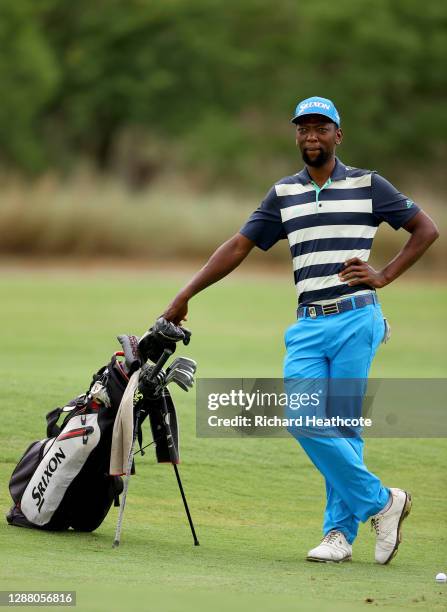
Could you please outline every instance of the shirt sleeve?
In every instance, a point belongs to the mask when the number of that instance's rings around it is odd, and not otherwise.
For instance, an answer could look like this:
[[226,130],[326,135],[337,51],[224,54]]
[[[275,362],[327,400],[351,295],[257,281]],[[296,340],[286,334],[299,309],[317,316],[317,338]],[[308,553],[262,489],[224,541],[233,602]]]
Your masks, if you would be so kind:
[[373,213],[380,222],[385,221],[396,230],[404,225],[421,210],[411,199],[401,193],[389,182],[377,173],[372,174],[372,175],[372,201]]
[[278,204],[275,186],[268,193],[260,205],[251,215],[245,224],[240,230],[240,233],[254,242],[260,248],[265,251],[271,248],[278,240],[288,237],[283,227],[281,216]]

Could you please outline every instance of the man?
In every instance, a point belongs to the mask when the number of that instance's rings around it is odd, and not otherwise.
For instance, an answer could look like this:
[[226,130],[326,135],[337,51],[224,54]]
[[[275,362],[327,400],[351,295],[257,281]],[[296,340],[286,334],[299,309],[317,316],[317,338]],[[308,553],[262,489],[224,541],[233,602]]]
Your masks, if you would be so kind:
[[[416,262],[438,236],[436,226],[428,216],[377,173],[346,166],[334,155],[343,138],[339,115],[333,103],[326,98],[312,97],[298,104],[292,121],[296,126],[296,141],[306,166],[302,171],[282,179],[273,186],[262,203],[239,232],[217,249],[206,264],[179,293],[162,315],[177,324],[186,319],[188,302],[195,294],[227,275],[242,262],[254,246],[267,250],[281,239],[288,238],[293,262],[294,278],[298,296],[298,320],[286,333],[286,354],[284,372],[285,379],[366,379],[374,354],[387,332],[375,290],[386,286]],[[307,554],[310,561],[346,561],[351,559],[353,542],[357,534],[359,522],[370,518],[377,535],[375,558],[379,564],[387,564],[397,552],[402,521],[411,511],[411,496],[402,489],[385,487],[377,476],[368,471],[363,462],[363,441],[359,435],[348,437],[303,436],[292,432],[311,460],[325,478],[327,498],[322,542]],[[375,233],[383,220],[397,230],[402,227],[411,234],[404,247],[382,270],[374,270],[367,262]]]

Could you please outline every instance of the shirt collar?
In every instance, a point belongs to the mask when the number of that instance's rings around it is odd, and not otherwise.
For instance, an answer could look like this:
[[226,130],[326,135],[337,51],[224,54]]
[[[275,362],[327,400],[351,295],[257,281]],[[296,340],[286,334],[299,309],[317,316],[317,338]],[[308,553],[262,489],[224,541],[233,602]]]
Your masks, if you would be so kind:
[[[335,165],[330,177],[332,182],[335,181],[345,180],[347,175],[347,168],[336,156],[335,161]],[[306,167],[305,167],[296,175],[302,184],[307,184],[312,182],[312,179]]]

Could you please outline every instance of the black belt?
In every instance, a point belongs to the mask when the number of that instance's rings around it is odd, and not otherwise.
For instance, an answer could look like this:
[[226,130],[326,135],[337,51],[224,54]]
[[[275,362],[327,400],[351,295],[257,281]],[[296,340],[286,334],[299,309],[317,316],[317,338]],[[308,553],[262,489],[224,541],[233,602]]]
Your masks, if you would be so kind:
[[300,306],[297,311],[297,318],[307,317],[314,318],[321,316],[327,316],[365,307],[366,306],[372,304],[379,304],[378,299],[374,291],[374,293],[367,294],[349,297],[345,299],[325,304],[326,305],[316,304],[311,304],[304,306]]

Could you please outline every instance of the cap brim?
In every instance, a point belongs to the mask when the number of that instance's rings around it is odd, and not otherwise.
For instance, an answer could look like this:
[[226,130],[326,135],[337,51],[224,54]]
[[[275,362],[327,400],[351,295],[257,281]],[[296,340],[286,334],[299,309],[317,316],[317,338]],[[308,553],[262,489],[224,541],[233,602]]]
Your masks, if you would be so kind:
[[318,115],[333,123],[339,128],[339,124],[335,121],[334,122],[333,118],[323,113],[311,112],[305,112],[298,115],[297,115],[289,121],[292,123],[296,125],[299,123],[299,120],[310,115]]

